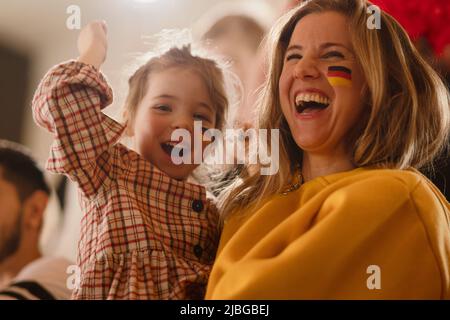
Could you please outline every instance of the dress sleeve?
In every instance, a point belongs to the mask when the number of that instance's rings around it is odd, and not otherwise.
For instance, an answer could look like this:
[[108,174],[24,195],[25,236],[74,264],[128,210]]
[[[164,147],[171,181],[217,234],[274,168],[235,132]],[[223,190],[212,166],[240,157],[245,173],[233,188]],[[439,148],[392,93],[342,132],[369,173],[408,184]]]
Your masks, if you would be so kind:
[[47,165],[47,169],[55,173],[66,174],[77,183],[86,196],[91,196],[103,185],[108,183],[120,167],[115,162],[120,161],[120,157],[113,152],[113,146],[119,139],[123,131],[124,127],[100,111],[112,102],[112,91],[103,75],[92,66],[76,61],[70,61],[53,67],[44,77],[39,85],[32,102],[33,115],[36,123],[41,127],[52,133],[54,137]]

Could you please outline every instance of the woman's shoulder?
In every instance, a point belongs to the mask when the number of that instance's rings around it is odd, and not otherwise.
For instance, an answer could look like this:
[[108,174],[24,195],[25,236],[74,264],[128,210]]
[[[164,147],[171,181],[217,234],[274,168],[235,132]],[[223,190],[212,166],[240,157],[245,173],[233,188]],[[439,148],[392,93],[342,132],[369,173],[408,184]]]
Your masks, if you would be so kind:
[[404,186],[408,191],[412,191],[420,184],[430,185],[432,183],[427,177],[417,170],[413,168],[403,169],[390,169],[368,168],[359,168],[348,173],[348,178],[352,181],[364,183],[366,182],[369,184],[375,181],[379,181],[388,183],[393,184],[400,184]]
[[349,175],[348,184],[349,188],[357,187],[361,192],[365,192],[383,194],[387,197],[397,197],[400,199],[399,195],[404,196],[400,198],[409,198],[411,202],[424,203],[428,206],[436,205],[442,208],[446,211],[450,211],[450,205],[440,190],[423,174],[414,168],[402,169],[387,169],[359,168]]
[[328,207],[341,211],[343,217],[348,217],[350,211],[354,213],[353,217],[363,216],[365,221],[369,221],[373,224],[377,221],[401,221],[408,219],[419,222],[432,239],[445,239],[440,242],[446,244],[446,250],[450,251],[450,204],[436,186],[424,175],[415,169],[398,170],[394,169],[381,169],[359,168],[330,184],[326,200]]

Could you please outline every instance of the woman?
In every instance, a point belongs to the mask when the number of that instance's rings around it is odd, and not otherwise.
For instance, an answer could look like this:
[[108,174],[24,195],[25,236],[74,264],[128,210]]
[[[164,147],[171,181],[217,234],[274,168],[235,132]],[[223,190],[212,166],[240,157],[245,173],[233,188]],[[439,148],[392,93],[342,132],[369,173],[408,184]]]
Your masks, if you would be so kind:
[[210,277],[206,298],[214,299],[450,299],[450,205],[434,185],[415,169],[428,164],[443,149],[450,127],[449,94],[438,76],[416,51],[405,32],[393,18],[381,12],[381,29],[369,29],[367,25],[369,3],[364,0],[316,0],[304,3],[283,16],[272,30],[271,40],[270,70],[261,103],[259,128],[280,128],[280,172],[273,176],[261,176],[258,169],[251,168],[223,194],[224,228],[217,258]]

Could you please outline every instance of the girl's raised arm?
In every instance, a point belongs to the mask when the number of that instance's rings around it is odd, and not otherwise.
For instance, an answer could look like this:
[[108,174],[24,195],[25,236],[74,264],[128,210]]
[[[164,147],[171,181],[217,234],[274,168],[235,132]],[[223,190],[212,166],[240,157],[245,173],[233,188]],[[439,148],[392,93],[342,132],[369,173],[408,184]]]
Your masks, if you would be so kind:
[[51,69],[44,77],[39,85],[32,102],[33,115],[36,123],[53,134],[55,139],[51,148],[50,156],[47,162],[47,169],[55,173],[66,174],[77,183],[86,196],[91,196],[118,174],[119,167],[117,163],[121,160],[120,152],[114,146],[119,139],[123,131],[124,127],[100,111],[112,102],[112,91],[105,78],[98,70],[106,55],[106,26],[99,22],[94,22],[85,27],[80,33],[78,44],[80,55],[79,61],[71,61],[59,64]]

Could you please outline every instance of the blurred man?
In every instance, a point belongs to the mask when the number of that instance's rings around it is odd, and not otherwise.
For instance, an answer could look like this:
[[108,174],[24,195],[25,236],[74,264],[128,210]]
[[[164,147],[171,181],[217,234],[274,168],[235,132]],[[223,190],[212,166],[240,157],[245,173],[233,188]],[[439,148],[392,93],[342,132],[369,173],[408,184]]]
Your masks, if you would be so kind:
[[66,286],[67,275],[66,270],[70,263],[66,260],[61,258],[43,258],[38,247],[44,212],[47,206],[50,190],[44,179],[42,172],[23,147],[13,143],[0,140],[0,299],[28,300],[33,299],[70,299],[71,292]]

